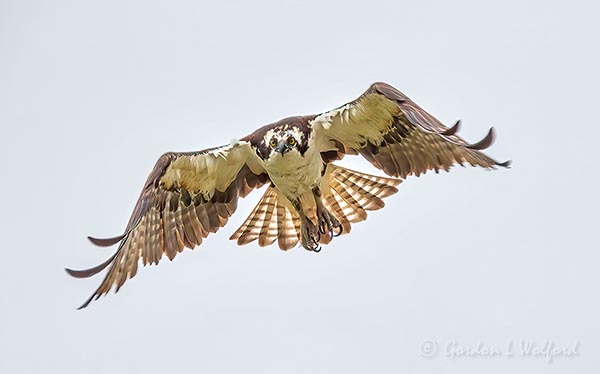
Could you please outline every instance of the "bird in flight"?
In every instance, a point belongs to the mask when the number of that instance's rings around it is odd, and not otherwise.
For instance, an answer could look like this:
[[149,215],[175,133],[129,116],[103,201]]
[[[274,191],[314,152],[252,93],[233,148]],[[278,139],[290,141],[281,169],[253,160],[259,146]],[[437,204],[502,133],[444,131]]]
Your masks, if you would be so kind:
[[[195,152],[167,153],[161,156],[148,177],[129,221],[122,235],[108,239],[88,238],[94,244],[105,248],[118,243],[118,249],[108,260],[97,266],[84,270],[65,269],[76,278],[90,277],[109,267],[101,284],[79,309],[85,308],[92,301],[107,293],[116,285],[116,293],[127,279],[135,277],[140,259],[144,265],[158,264],[164,253],[171,260],[185,248],[193,248],[224,226],[237,207],[238,199],[267,184],[264,194],[249,216],[230,238],[242,245],[258,240],[258,246],[267,246],[276,242],[281,250],[288,250],[299,244],[307,250],[317,252],[337,236],[350,233],[351,224],[365,220],[369,211],[384,207],[383,199],[397,192],[397,186],[409,175],[419,176],[429,170],[448,170],[457,163],[492,169],[498,166],[509,167],[510,161],[499,163],[480,151],[491,145],[494,136],[493,127],[480,142],[469,144],[456,134],[461,121],[448,128],[402,93],[386,83],[374,83],[357,99],[333,110],[316,115],[290,117],[262,127],[251,134],[226,145]],[[390,177],[376,176],[348,169],[333,163],[346,155],[360,155]]]

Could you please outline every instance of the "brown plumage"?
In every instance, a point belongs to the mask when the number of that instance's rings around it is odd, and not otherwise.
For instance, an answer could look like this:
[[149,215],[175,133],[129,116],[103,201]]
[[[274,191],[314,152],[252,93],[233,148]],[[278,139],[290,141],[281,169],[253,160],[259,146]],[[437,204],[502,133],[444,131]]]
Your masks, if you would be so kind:
[[[351,229],[350,223],[360,222],[366,219],[368,210],[377,210],[383,208],[385,204],[382,199],[398,191],[396,187],[402,181],[398,179],[379,177],[328,164],[322,184],[324,202],[327,208],[333,213],[343,226],[342,234],[348,234]],[[270,245],[277,241],[280,249],[288,250],[296,246],[300,240],[300,218],[285,197],[279,194],[275,188],[269,187],[252,212],[245,221],[229,239],[236,240],[238,245],[244,245],[256,240],[261,247]],[[320,239],[320,244],[327,244],[331,241],[331,237],[323,234]],[[311,219],[316,220],[313,215]]]
[[[171,260],[185,248],[193,248],[225,225],[237,207],[237,200],[265,184],[269,185],[260,201],[241,226],[231,237],[240,245],[258,241],[259,247],[277,243],[282,250],[288,250],[300,244],[308,250],[320,251],[320,244],[329,244],[336,235],[350,233],[351,224],[367,219],[367,211],[384,208],[383,199],[397,192],[397,185],[409,175],[419,176],[429,170],[448,170],[456,163],[490,168],[509,166],[510,162],[499,163],[480,151],[491,145],[494,134],[492,129],[480,142],[469,144],[457,135],[460,121],[449,129],[396,89],[384,83],[375,83],[359,98],[334,110],[317,115],[288,118],[261,128],[250,135],[228,145],[197,152],[168,153],[160,157],[146,182],[124,233],[117,237],[105,239],[89,238],[96,245],[109,246],[119,243],[116,253],[101,265],[85,270],[66,270],[73,277],[86,278],[108,268],[108,272],[99,287],[80,308],[110,291],[113,285],[117,292],[127,279],[136,275],[140,258],[143,265],[158,263],[164,254]],[[359,154],[392,178],[375,176],[337,166],[332,163],[347,154]]]

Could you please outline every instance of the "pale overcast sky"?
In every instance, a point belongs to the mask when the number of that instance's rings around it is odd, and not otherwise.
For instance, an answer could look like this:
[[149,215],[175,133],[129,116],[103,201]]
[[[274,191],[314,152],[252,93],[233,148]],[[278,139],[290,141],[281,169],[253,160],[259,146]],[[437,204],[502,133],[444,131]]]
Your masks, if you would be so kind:
[[[0,372],[5,373],[470,373],[596,373],[600,365],[598,218],[598,109],[600,10],[594,1],[504,1],[493,4],[475,1],[200,2],[196,1],[0,1],[0,109],[3,213],[1,219],[3,260],[0,275]],[[448,125],[461,118],[464,138],[477,142],[493,124],[497,131],[496,144],[486,152],[499,160],[513,159],[513,169],[492,171],[459,167],[450,172],[408,178],[384,208],[316,254],[298,248],[286,253],[252,244],[240,248],[227,239],[254,207],[260,192],[242,201],[229,224],[198,247],[156,267],[140,269],[118,294],[111,293],[81,312],[75,310],[99,284],[102,275],[83,281],[66,276],[63,267],[84,268],[98,264],[114,252],[92,246],[85,237],[121,234],[143,183],[159,155],[167,151],[196,150],[222,144],[289,115],[319,113],[354,99],[374,81],[388,81]],[[575,347],[578,356],[548,358],[521,353],[521,343],[543,346],[549,340],[555,348]],[[376,174],[381,174],[363,160],[347,159],[345,164]],[[450,357],[455,348],[478,350],[475,357]],[[495,357],[485,357],[485,349],[499,351]]]

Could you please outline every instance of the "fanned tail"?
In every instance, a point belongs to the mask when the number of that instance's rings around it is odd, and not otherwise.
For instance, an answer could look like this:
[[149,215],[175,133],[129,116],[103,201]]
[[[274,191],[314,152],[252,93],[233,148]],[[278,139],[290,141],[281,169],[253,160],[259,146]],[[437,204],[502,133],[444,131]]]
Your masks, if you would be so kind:
[[238,245],[244,245],[256,240],[261,247],[270,245],[277,241],[280,249],[287,250],[292,248],[297,245],[300,239],[300,220],[297,214],[289,205],[284,197],[280,196],[273,187],[269,187],[257,205],[245,221],[229,239],[236,240]]
[[[386,205],[382,199],[398,192],[397,186],[403,181],[401,179],[381,177],[359,172],[329,163],[322,184],[323,200],[326,207],[341,223],[344,235],[351,231],[351,223],[363,221],[367,218],[367,211],[381,209]],[[331,237],[327,235],[322,235],[320,242],[325,245],[331,241]]]
[[[382,209],[385,204],[382,199],[398,192],[396,186],[402,183],[400,179],[381,177],[363,173],[329,164],[324,175],[321,188],[323,201],[327,209],[338,219],[342,226],[342,233],[347,235],[351,230],[351,224],[365,220],[367,216],[367,211]],[[274,187],[269,187],[264,194],[254,209],[244,222],[233,234],[229,239],[236,240],[238,245],[244,245],[256,240],[261,247],[270,245],[277,241],[279,248],[285,250],[295,247],[301,239],[300,218],[287,199],[278,193]],[[319,240],[320,244],[328,244],[333,238],[329,235],[321,235]]]

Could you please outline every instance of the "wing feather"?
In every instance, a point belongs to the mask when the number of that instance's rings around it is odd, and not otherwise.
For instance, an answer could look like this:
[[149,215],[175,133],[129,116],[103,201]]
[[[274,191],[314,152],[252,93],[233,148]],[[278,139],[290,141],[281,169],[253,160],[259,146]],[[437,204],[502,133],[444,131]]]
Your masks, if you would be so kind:
[[202,243],[203,238],[224,226],[237,207],[237,199],[246,195],[252,190],[261,186],[269,180],[265,171],[261,169],[253,159],[255,155],[247,141],[241,141],[234,144],[198,152],[178,153],[167,153],[159,159],[147,180],[123,235],[107,239],[89,238],[93,243],[102,246],[108,246],[120,242],[117,252],[105,262],[95,267],[84,270],[66,270],[70,275],[80,278],[90,277],[108,267],[108,272],[99,287],[80,308],[84,308],[92,301],[109,292],[114,285],[116,293],[127,280],[137,275],[138,265],[141,258],[143,264],[158,264],[164,253],[171,260],[185,248],[192,248]]
[[494,137],[493,129],[479,142],[470,145],[456,134],[460,126],[460,120],[450,129],[399,91],[386,83],[375,83],[362,95],[356,100],[331,111],[320,114],[311,121],[314,130],[323,138],[322,154],[334,151],[349,154],[360,154],[377,168],[392,176],[404,178],[409,175],[419,176],[429,170],[449,170],[452,165],[465,163],[486,168],[494,168],[498,166],[509,167],[510,161],[500,163],[481,152],[492,144]]

